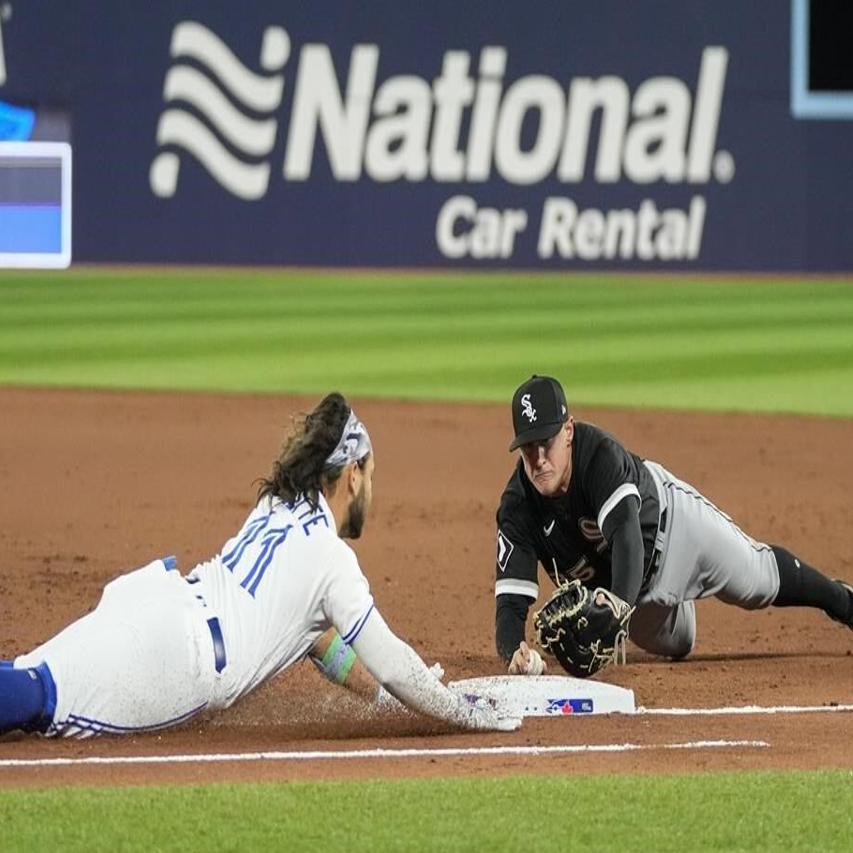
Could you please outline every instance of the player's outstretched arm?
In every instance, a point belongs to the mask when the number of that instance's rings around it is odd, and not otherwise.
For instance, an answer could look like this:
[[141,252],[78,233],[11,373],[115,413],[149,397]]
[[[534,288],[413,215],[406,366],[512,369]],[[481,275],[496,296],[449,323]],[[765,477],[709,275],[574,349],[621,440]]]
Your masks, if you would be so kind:
[[[369,703],[375,704],[386,710],[406,710],[404,706],[379,684],[358,659],[352,647],[344,643],[337,630],[332,627],[322,635],[309,654],[309,658],[317,668],[329,681],[344,687]],[[440,663],[435,663],[428,669],[440,681],[444,675],[444,671]]]
[[368,702],[376,702],[378,691],[380,686],[363,665],[359,662],[353,649],[344,642],[336,629],[331,628],[320,637],[309,654],[309,658],[323,675],[330,681],[346,688]]
[[531,600],[526,596],[515,594],[501,594],[496,597],[496,647],[499,654],[508,666],[508,673],[512,675],[529,675],[536,676],[545,674],[547,667],[539,652],[530,648],[524,639],[525,624]]
[[406,706],[430,716],[470,729],[512,731],[522,724],[519,718],[499,717],[491,707],[483,702],[473,705],[463,697],[450,691],[425,664],[415,651],[392,632],[375,608],[352,645],[356,654],[365,667],[384,688]]

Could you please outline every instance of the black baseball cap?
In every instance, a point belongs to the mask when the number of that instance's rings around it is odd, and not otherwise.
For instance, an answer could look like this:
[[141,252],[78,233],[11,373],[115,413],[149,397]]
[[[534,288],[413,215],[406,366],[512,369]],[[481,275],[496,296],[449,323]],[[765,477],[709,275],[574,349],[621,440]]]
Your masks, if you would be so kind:
[[567,419],[569,413],[563,388],[556,379],[546,376],[533,375],[515,391],[512,401],[512,414],[515,437],[509,448],[512,451],[525,444],[550,438],[558,432]]

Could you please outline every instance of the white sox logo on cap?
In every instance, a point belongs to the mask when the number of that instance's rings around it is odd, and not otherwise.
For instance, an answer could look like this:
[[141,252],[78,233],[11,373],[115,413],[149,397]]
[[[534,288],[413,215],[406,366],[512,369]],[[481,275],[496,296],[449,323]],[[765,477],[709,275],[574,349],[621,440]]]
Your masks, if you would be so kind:
[[515,437],[510,445],[510,451],[515,450],[526,444],[547,441],[558,432],[567,419],[565,396],[561,385],[554,378],[535,374],[515,390],[512,400],[512,418]]
[[532,423],[536,421],[536,411],[531,402],[530,394],[524,394],[521,399],[521,401],[523,408],[523,413],[529,420]]

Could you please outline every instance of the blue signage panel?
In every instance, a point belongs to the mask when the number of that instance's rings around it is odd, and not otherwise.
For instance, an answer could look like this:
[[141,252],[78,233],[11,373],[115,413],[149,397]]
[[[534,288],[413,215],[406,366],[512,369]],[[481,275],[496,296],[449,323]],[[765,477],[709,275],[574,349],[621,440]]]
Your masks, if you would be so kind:
[[792,6],[684,0],[642,3],[553,1],[529,4],[433,2],[428,4],[251,2],[226,7],[197,0],[123,4],[90,0],[84,14],[48,0],[6,0],[0,13],[0,99],[17,106],[68,111],[74,155],[75,259],[87,261],[576,268],[853,270],[853,122],[792,114]]
[[0,142],[0,267],[68,267],[71,259],[71,149],[67,143],[38,142]]

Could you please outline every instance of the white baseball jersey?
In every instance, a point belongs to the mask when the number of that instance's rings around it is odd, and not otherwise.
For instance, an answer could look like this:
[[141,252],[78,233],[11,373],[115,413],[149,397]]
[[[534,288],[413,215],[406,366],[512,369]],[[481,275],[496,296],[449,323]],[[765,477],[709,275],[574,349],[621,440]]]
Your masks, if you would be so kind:
[[196,567],[186,578],[205,602],[208,612],[220,619],[227,661],[215,697],[215,705],[226,706],[274,674],[305,657],[324,631],[334,626],[348,644],[357,637],[373,607],[373,598],[354,552],[337,534],[336,522],[322,494],[315,509],[304,499],[291,506],[276,498],[263,498],[235,537],[228,540],[217,557]]
[[329,506],[321,494],[316,508],[303,499],[291,506],[276,498],[264,498],[252,512],[238,534],[227,542],[218,556],[195,567],[185,578],[173,569],[173,559],[158,560],[108,583],[97,607],[36,649],[15,659],[19,668],[47,663],[56,689],[48,735],[77,736],[159,729],[182,723],[205,709],[226,707],[266,679],[303,658],[329,627],[335,627],[345,642],[352,644],[370,672],[395,696],[422,712],[468,727],[510,730],[521,724],[517,718],[500,719],[489,705],[473,704],[445,687],[412,649],[393,634],[375,609],[368,583],[352,550],[340,539]]
[[47,734],[70,736],[129,732],[167,727],[184,721],[206,709],[225,707],[272,675],[304,657],[324,631],[333,625],[347,642],[356,641],[373,608],[373,599],[353,551],[338,537],[335,520],[322,494],[315,510],[304,499],[291,507],[276,498],[262,500],[249,516],[239,533],[227,541],[220,555],[196,567],[186,578],[159,560],[108,583],[97,608],[15,662],[24,668],[47,662],[56,686],[55,714]]

